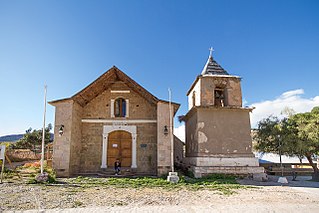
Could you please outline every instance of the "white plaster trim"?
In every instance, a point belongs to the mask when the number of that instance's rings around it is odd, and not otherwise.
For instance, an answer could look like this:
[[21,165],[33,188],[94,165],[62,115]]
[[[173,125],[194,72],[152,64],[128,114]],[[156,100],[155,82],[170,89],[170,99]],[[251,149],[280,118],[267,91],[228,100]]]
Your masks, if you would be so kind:
[[230,75],[219,75],[209,74],[205,74],[201,76],[206,77],[215,77],[213,78],[218,77],[233,78],[240,78],[238,79],[242,78],[240,76]]
[[131,133],[132,137],[132,163],[131,168],[137,168],[137,161],[136,148],[137,144],[136,141],[137,137],[136,130],[136,126],[132,125],[130,126],[116,125],[107,125],[103,126],[103,138],[102,163],[101,168],[107,168],[107,152],[108,138],[108,134],[114,131],[121,130],[127,131],[127,132]]
[[128,90],[111,90],[111,93],[130,93],[130,91]]
[[[109,116],[113,118],[114,116],[114,101],[116,100],[112,99],[111,100],[111,109],[110,113],[112,114]],[[82,121],[83,123],[83,120]]]
[[129,99],[126,99],[126,116],[128,119],[129,115]]
[[107,146],[108,138],[108,134],[103,134],[103,136],[102,134],[103,138],[102,153],[102,163],[101,168],[107,168]]
[[130,124],[147,123],[157,123],[157,120],[145,120],[141,119],[127,120],[123,120],[107,119],[82,119],[82,123],[105,123],[118,124],[123,125]]

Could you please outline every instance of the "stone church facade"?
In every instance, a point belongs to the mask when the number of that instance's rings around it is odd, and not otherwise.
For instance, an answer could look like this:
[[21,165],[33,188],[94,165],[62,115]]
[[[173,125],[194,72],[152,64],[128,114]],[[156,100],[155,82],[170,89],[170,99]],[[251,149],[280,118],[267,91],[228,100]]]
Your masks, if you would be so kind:
[[242,107],[242,95],[240,81],[240,77],[231,75],[220,66],[213,58],[211,53],[201,73],[196,79],[187,93],[188,99],[189,109],[188,113],[184,117],[186,129],[186,156],[183,162],[189,166],[195,177],[200,177],[211,173],[246,174],[263,174],[263,168],[259,166],[259,162],[252,152],[252,142],[250,134],[250,113],[253,109]]
[[[122,167],[137,174],[152,175],[160,175],[165,174],[170,171],[171,159],[171,138],[173,137],[177,145],[181,143],[169,130],[169,114],[173,117],[179,108],[179,104],[172,103],[171,114],[168,101],[160,100],[154,96],[116,67],[113,67],[88,86],[70,98],[48,102],[55,107],[55,118],[53,160],[53,167],[56,171],[58,176],[67,177],[82,174],[103,172],[105,170],[113,170],[115,160],[118,159],[122,162]],[[179,153],[182,151],[175,151]]]

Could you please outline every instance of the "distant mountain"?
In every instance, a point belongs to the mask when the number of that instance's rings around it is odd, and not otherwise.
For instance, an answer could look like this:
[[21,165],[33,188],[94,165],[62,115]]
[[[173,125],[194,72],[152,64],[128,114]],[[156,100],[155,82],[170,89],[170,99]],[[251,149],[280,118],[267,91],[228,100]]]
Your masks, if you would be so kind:
[[0,142],[15,142],[22,138],[23,136],[23,134],[14,134],[16,135],[11,135],[1,136],[0,138]]
[[[24,134],[16,134],[12,135],[0,136],[0,142],[15,142],[22,138]],[[51,133],[51,138],[52,142],[54,138],[54,134],[52,133]]]

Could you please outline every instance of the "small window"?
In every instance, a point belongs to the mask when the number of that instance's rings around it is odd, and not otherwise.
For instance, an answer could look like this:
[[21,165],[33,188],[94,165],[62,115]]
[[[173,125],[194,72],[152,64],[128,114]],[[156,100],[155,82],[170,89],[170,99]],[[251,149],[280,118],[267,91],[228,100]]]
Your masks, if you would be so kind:
[[225,105],[225,99],[224,90],[220,88],[216,88],[214,92],[215,98],[215,100],[214,105],[217,106],[224,107]]
[[115,114],[114,112],[115,117],[125,117],[126,115],[126,103],[125,99],[121,98],[119,98],[115,100],[114,105],[114,106],[115,111],[114,109]]
[[193,107],[195,106],[196,102],[195,103],[196,99],[196,95],[194,90],[192,97],[192,101]]

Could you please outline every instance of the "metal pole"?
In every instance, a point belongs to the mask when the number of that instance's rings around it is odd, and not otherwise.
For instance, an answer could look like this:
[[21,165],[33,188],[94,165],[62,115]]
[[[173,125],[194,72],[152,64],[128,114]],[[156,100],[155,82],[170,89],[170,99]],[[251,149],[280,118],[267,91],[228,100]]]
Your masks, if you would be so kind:
[[45,85],[44,88],[44,107],[43,122],[42,140],[42,146],[41,161],[41,174],[43,174],[44,160],[44,154],[45,138],[45,126],[46,110],[46,97],[47,89],[47,85]]
[[174,150],[173,133],[173,127],[172,116],[172,112],[171,95],[171,91],[169,87],[168,91],[169,95],[169,118],[170,134],[171,150],[171,169],[173,173],[174,171]]
[[283,168],[282,164],[281,151],[281,150],[280,135],[278,135],[279,146],[279,150],[280,162],[281,173],[281,177],[283,177]]

